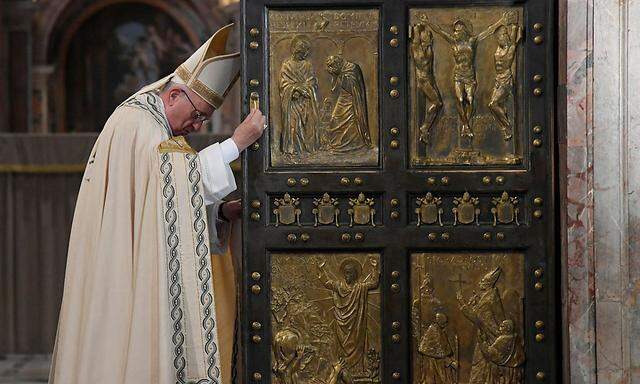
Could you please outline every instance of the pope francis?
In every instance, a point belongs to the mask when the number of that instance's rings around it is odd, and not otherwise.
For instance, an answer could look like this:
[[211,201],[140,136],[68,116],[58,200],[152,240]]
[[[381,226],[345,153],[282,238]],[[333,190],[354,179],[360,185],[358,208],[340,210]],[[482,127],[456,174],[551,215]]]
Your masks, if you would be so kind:
[[221,314],[215,301],[228,293],[220,289],[219,280],[227,278],[229,266],[215,260],[225,240],[218,233],[224,220],[239,216],[240,202],[223,203],[222,199],[237,187],[229,164],[248,146],[260,137],[266,125],[264,115],[256,109],[238,126],[229,140],[209,146],[197,154],[182,137],[199,129],[221,103],[239,74],[240,53],[226,53],[226,42],[231,28],[231,24],[218,31],[171,75],[141,90],[122,103],[108,119],[89,157],[76,205],[69,247],[63,299],[49,383],[60,384],[109,384],[230,383],[231,351],[233,347],[233,320]]

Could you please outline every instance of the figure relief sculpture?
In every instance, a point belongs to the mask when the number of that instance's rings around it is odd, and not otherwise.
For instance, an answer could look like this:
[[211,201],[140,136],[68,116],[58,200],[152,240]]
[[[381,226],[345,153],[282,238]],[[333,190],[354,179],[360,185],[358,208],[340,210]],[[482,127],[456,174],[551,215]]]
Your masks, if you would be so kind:
[[415,68],[415,76],[418,89],[422,92],[426,100],[425,104],[424,119],[419,128],[420,135],[420,139],[424,144],[429,144],[431,130],[434,125],[443,106],[441,95],[436,83],[433,67],[434,58],[433,47],[433,36],[431,31],[422,23],[418,23],[410,28],[411,54]]
[[325,111],[330,111],[330,116],[322,119],[328,123],[324,127],[323,147],[332,152],[340,153],[363,149],[372,148],[372,143],[369,128],[365,84],[363,75],[359,65],[345,59],[340,55],[331,55],[326,60],[326,70],[332,77],[331,96],[323,101]]
[[305,369],[306,365],[311,360],[312,354],[304,350],[308,349],[303,344],[303,338],[299,331],[294,328],[285,328],[275,333],[273,344],[273,350],[275,357],[272,369],[274,375],[278,380],[280,384],[297,384],[301,383],[299,376],[300,372]]
[[439,312],[435,314],[435,322],[430,324],[420,340],[418,348],[418,352],[422,355],[425,363],[421,370],[421,379],[420,384],[458,384],[459,353],[458,338],[448,330],[448,318],[444,313]]
[[461,17],[455,19],[453,23],[453,33],[448,33],[441,27],[431,22],[425,15],[421,18],[431,29],[449,43],[452,51],[454,60],[453,77],[456,100],[456,106],[461,123],[460,136],[464,138],[472,139],[474,135],[471,125],[474,109],[475,93],[477,88],[475,58],[477,50],[477,44],[495,32],[496,30],[503,22],[504,17],[491,25],[483,31],[476,35],[473,34],[473,26],[471,22]]
[[350,372],[350,376],[361,376],[372,369],[367,363],[370,351],[370,342],[367,335],[368,312],[367,308],[370,291],[378,288],[380,275],[378,268],[377,259],[372,257],[368,260],[372,268],[372,273],[363,278],[362,265],[355,258],[346,258],[340,265],[341,278],[329,277],[326,270],[324,261],[318,264],[318,277],[326,289],[332,292],[334,322],[333,326],[339,349],[338,356],[344,360],[344,367]]
[[282,118],[282,126],[280,142],[281,152],[286,156],[299,155],[312,153],[319,149],[320,137],[316,126],[318,119],[317,80],[311,62],[307,59],[311,51],[311,43],[305,35],[296,35],[291,42],[291,57],[284,62],[280,70],[280,78],[279,87],[281,100]]
[[459,303],[459,309],[468,320],[474,325],[476,332],[476,339],[469,382],[473,384],[512,384],[523,383],[524,346],[521,338],[517,333],[513,319],[508,318],[499,289],[495,286],[502,273],[501,267],[496,267],[481,278],[478,284],[478,292],[474,291],[470,298],[465,299],[461,291],[458,291],[456,296]]
[[507,114],[506,101],[513,96],[514,84],[514,74],[513,68],[516,56],[517,47],[522,37],[522,29],[517,23],[517,14],[511,11],[504,14],[503,19],[505,24],[498,27],[495,32],[497,36],[498,45],[494,54],[495,70],[495,83],[488,106],[495,119],[503,133],[504,140],[507,141],[511,139],[513,135],[513,125]]

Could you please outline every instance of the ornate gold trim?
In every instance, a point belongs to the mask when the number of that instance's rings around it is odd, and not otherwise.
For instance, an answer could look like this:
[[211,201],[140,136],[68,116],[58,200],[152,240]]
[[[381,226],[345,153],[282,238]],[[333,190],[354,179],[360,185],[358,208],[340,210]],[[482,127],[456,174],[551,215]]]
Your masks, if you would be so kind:
[[181,153],[198,154],[187,142],[183,136],[177,136],[164,141],[158,145],[158,149],[160,153]]
[[189,71],[182,65],[180,65],[175,71],[178,76],[182,78],[182,80],[188,83],[191,77],[191,75]]
[[224,98],[212,90],[199,80],[198,79],[194,79],[188,86],[195,92],[202,97],[209,103],[217,109],[223,104]]
[[84,164],[50,164],[42,165],[20,164],[0,164],[0,173],[26,173],[31,174],[74,173],[80,173],[84,172],[86,165]]

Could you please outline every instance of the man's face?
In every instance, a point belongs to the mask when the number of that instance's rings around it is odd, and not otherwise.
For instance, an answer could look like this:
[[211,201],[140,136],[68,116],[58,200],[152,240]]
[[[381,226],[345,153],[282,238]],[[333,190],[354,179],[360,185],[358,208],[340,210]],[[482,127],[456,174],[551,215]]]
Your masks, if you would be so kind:
[[347,265],[344,269],[344,273],[345,281],[349,284],[350,284],[356,281],[357,277],[357,272],[353,266],[351,265]]
[[168,91],[168,103],[165,103],[165,109],[173,134],[179,136],[186,135],[192,132],[196,132],[200,130],[203,124],[202,118],[197,117],[204,115],[204,119],[209,119],[215,109],[203,99],[194,92],[188,89],[183,89],[178,87],[174,87]]

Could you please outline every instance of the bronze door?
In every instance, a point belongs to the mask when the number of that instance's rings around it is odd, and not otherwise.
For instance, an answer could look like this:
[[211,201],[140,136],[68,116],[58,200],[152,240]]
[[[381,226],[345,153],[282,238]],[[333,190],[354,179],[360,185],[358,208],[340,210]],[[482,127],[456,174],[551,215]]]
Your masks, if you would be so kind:
[[244,383],[513,383],[558,382],[556,288],[554,130],[554,2],[547,0],[500,1],[310,0],[245,0],[242,5],[243,113],[258,104],[268,117],[269,129],[244,155],[244,244],[241,324]]

